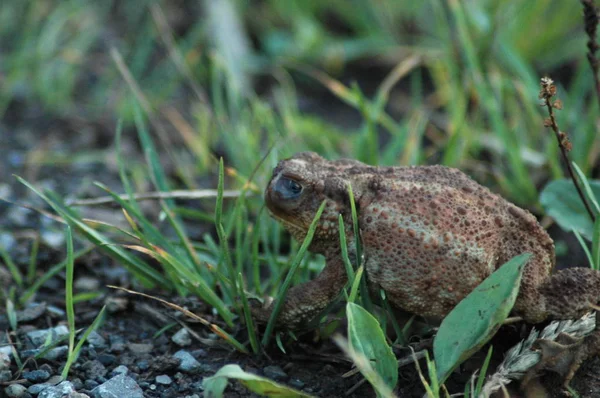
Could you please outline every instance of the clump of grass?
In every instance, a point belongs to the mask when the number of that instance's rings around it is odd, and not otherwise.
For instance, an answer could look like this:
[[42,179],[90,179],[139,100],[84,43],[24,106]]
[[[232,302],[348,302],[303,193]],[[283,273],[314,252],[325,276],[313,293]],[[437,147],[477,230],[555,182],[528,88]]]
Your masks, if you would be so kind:
[[84,344],[91,332],[99,328],[104,319],[105,307],[102,308],[91,324],[80,337],[75,346],[75,338],[77,331],[75,327],[74,297],[73,293],[74,271],[74,259],[73,240],[71,228],[67,226],[66,231],[67,254],[66,267],[65,294],[65,303],[67,316],[67,320],[69,332],[69,346],[67,359],[60,377],[66,379],[72,365],[78,358]]

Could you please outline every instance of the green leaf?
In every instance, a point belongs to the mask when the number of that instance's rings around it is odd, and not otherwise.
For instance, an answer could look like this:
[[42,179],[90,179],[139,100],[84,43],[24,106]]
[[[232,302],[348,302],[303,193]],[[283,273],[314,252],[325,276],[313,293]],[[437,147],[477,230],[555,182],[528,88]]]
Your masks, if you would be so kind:
[[[380,326],[379,322],[370,313],[360,306],[349,301],[346,306],[348,325],[348,334],[350,346],[353,350],[367,358],[371,364],[390,390],[393,390],[397,383],[398,371],[397,360],[391,348],[386,341],[385,335]],[[366,372],[364,376],[373,386],[376,389],[378,397],[383,396],[380,391],[375,380]]]
[[465,360],[482,347],[495,333],[509,314],[513,306],[517,296],[524,266],[530,257],[530,253],[525,253],[511,259],[488,277],[453,309],[444,319],[434,340],[433,348],[437,369],[441,384],[459,364]]
[[[593,224],[571,180],[565,179],[551,181],[544,189],[540,196],[540,202],[544,207],[548,215],[555,219],[562,228],[568,231],[574,230],[578,232],[587,239],[591,241],[593,232]],[[589,180],[591,191],[596,198],[600,198],[600,181],[596,180]]]
[[262,396],[271,397],[310,398],[311,396],[283,385],[281,385],[263,377],[243,371],[238,365],[233,364],[223,366],[214,376],[206,378],[203,382],[204,394],[205,398],[221,398],[228,383],[228,379],[235,379],[251,391]]

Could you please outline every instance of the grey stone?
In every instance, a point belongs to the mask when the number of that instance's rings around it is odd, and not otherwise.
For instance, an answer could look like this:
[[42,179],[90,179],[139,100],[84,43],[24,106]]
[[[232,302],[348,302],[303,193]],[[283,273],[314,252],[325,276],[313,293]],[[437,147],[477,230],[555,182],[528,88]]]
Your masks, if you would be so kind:
[[64,247],[65,239],[64,232],[55,230],[47,229],[42,229],[40,236],[41,236],[43,242],[47,245],[56,250],[58,250]]
[[32,383],[39,383],[47,381],[50,377],[50,373],[48,371],[37,369],[39,370],[35,370],[22,373],[22,377],[26,379],[28,381]]
[[172,383],[172,379],[167,375],[158,375],[160,376],[156,376],[155,379],[156,383],[164,385],[169,385]]
[[82,368],[85,372],[87,379],[96,379],[99,377],[103,377],[107,374],[107,370],[103,364],[97,360],[86,361],[82,366]]
[[29,322],[39,318],[46,313],[47,307],[45,303],[30,303],[26,308],[21,311],[17,311],[17,320],[20,322]]
[[101,354],[96,358],[105,366],[111,366],[116,360],[116,356],[111,354]]
[[57,360],[66,358],[68,353],[68,346],[59,346],[51,349],[43,355],[43,358],[48,360],[55,361]]
[[141,360],[136,364],[139,370],[143,372],[144,371],[148,370],[150,365],[149,366],[149,362],[145,360]]
[[73,393],[68,393],[70,394],[66,397],[69,398],[90,398],[87,394],[75,392],[71,392]]
[[0,382],[6,382],[11,380],[12,378],[12,372],[9,370],[4,370],[0,371]]
[[63,381],[62,377],[59,375],[55,375],[51,377],[45,382],[52,385],[56,385]]
[[51,341],[53,342],[63,337],[68,336],[69,332],[67,327],[63,325],[60,325],[54,328],[38,330],[31,331],[27,333],[27,337],[30,339],[34,346],[39,347],[43,345],[46,341],[50,333],[52,336]]
[[128,345],[130,351],[135,355],[141,355],[150,353],[153,349],[155,347],[151,344],[137,343],[132,343]]
[[74,282],[74,286],[76,290],[81,291],[93,291],[98,290],[98,289],[100,285],[100,281],[96,278],[84,276],[79,278]]
[[6,396],[10,398],[19,398],[23,396],[26,393],[27,389],[25,386],[18,384],[12,384],[4,389]]
[[43,390],[39,393],[38,398],[61,398],[66,395],[68,395],[74,391],[72,383],[68,381],[63,381],[57,385],[49,387]]
[[11,363],[10,354],[4,353],[5,352],[0,352],[0,371],[5,370],[9,368]]
[[112,372],[116,375],[117,374],[126,374],[130,371],[129,370],[126,365],[121,365],[114,368]]
[[188,351],[180,350],[172,356],[181,360],[180,364],[177,369],[187,373],[191,373],[196,372],[201,369],[201,365]]
[[35,395],[37,395],[42,391],[52,386],[51,384],[47,383],[41,383],[39,384],[35,384],[30,386],[27,390],[30,394]]
[[92,331],[88,337],[86,342],[92,345],[97,349],[101,350],[106,348],[107,346],[106,340],[98,333],[96,331]]
[[1,353],[10,358],[10,357],[12,354],[12,347],[9,345],[5,345],[7,346],[0,346],[0,353]]
[[298,379],[294,379],[296,378],[289,380],[289,385],[294,388],[298,389],[302,389],[304,387],[305,383]]
[[172,336],[171,340],[176,344],[181,347],[183,347],[191,345],[192,341],[190,334],[188,330],[184,328],[182,328],[176,333]]
[[263,368],[264,375],[269,378],[275,380],[285,380],[289,377],[288,376],[283,370],[281,367],[273,365]]
[[52,305],[48,305],[46,310],[49,315],[54,318],[60,319],[64,318],[66,314],[64,310],[56,306]]
[[123,374],[121,374],[112,378],[106,382],[92,390],[93,398],[119,398],[123,397],[134,398],[143,398],[143,391],[133,379]]

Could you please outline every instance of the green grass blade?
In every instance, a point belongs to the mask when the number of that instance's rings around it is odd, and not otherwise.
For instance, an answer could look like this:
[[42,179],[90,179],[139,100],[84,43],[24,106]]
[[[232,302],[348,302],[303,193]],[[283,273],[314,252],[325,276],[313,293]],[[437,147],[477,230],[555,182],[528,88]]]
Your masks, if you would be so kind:
[[74,263],[73,248],[73,240],[71,228],[67,225],[66,230],[67,258],[66,265],[65,292],[65,305],[67,317],[67,321],[69,330],[69,346],[68,357],[72,356],[75,344],[75,318],[73,296]]
[[23,278],[21,273],[19,269],[14,262],[8,253],[1,244],[0,247],[0,256],[3,260],[11,275],[16,284],[21,288],[23,287]]
[[37,258],[39,249],[40,237],[38,234],[32,241],[32,247],[28,266],[27,275],[27,280],[29,284],[33,283],[36,274],[37,268]]
[[[258,354],[260,350],[260,345],[259,341],[257,337],[256,329],[251,313],[249,305],[248,300],[245,293],[241,293],[241,299],[243,308],[243,312],[246,323],[246,327],[251,347],[254,353],[254,354]],[[242,274],[238,272],[238,284],[240,288],[244,286]]]

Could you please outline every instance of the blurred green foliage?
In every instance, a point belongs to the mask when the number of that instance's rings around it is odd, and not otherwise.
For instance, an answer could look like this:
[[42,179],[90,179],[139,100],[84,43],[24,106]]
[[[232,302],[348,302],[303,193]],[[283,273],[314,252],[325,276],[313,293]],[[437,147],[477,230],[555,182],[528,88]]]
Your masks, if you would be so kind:
[[[585,40],[579,8],[568,2],[540,0],[494,1],[427,1],[423,2],[287,0],[198,2],[184,1],[101,2],[42,0],[34,2],[6,0],[0,10],[0,46],[2,50],[0,112],[7,113],[14,102],[39,107],[46,118],[81,118],[94,121],[120,118],[131,121],[138,98],[121,76],[109,53],[114,46],[143,96],[150,118],[168,118],[166,129],[184,136],[189,151],[196,157],[200,175],[214,168],[214,150],[227,154],[229,164],[240,170],[252,170],[270,145],[277,145],[265,170],[278,158],[301,149],[314,149],[331,158],[343,155],[373,163],[392,164],[439,163],[465,168],[485,183],[497,184],[504,194],[520,204],[536,206],[539,186],[562,173],[554,139],[542,125],[543,116],[536,102],[539,78],[550,72],[558,83],[565,110],[559,114],[559,126],[570,134],[574,145],[572,157],[588,174],[599,155],[595,124],[596,99],[592,94],[591,73],[585,57]],[[313,113],[300,112],[299,104],[315,90],[328,89],[362,116],[362,121],[341,127],[325,108]],[[391,75],[384,86],[385,73],[413,56],[419,61],[400,76]],[[182,123],[173,123],[175,110],[192,133],[184,134]],[[256,96],[254,88],[269,95]],[[400,89],[393,88],[401,77]],[[348,75],[357,85],[348,84]]]

